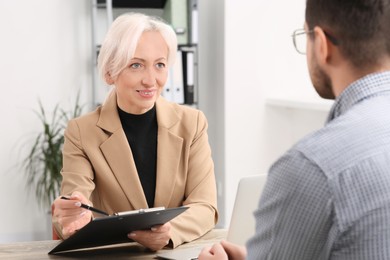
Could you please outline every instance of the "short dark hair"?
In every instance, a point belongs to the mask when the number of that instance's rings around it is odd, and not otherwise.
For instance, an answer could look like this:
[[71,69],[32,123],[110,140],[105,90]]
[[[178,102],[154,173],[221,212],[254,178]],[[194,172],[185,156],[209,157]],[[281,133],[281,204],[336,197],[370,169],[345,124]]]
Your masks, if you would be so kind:
[[354,66],[363,68],[372,65],[376,65],[385,56],[390,56],[390,0],[307,0],[306,5],[306,22],[310,30],[316,26],[321,27],[324,31],[335,37],[338,41],[341,52]]

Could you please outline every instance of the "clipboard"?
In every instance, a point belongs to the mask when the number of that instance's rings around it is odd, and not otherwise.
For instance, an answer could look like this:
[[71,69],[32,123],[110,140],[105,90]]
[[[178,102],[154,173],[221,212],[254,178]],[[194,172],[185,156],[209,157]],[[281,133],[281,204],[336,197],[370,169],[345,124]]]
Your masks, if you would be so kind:
[[94,219],[81,229],[71,236],[64,240],[49,252],[48,254],[53,254],[64,253],[68,251],[73,251],[79,249],[84,249],[101,246],[132,242],[126,235],[132,231],[148,229],[154,226],[164,224],[184,212],[189,207],[182,207],[163,209],[149,209],[125,212],[120,213],[113,215]]

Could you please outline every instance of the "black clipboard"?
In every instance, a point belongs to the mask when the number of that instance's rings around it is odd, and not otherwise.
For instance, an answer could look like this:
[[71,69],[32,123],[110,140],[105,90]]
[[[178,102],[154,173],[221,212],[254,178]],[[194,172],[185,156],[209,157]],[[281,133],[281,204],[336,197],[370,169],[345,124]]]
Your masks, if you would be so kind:
[[79,249],[83,249],[129,242],[132,242],[126,235],[132,231],[148,229],[154,226],[163,224],[169,221],[188,209],[188,207],[182,207],[172,208],[147,211],[149,210],[138,210],[135,214],[134,212],[126,213],[99,218],[94,219],[81,229],[71,236],[64,240],[49,252],[48,254],[52,254],[63,253],[67,251],[73,251]]

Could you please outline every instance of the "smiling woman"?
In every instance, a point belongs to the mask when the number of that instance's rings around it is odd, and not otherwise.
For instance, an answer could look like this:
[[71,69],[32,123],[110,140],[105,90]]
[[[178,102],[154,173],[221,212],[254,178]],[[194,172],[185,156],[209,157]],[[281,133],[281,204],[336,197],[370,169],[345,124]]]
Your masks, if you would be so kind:
[[116,78],[111,78],[108,73],[106,77],[110,83],[114,83],[118,95],[117,99],[119,107],[128,113],[135,114],[143,114],[152,108],[156,100],[160,95],[168,77],[167,58],[169,53],[167,44],[159,32],[149,31],[151,32],[144,32],[139,39],[139,43],[134,54],[134,58],[130,59],[130,65],[124,68]]
[[208,125],[204,114],[200,111],[190,107],[169,102],[160,95],[167,79],[168,69],[174,62],[177,49],[176,36],[172,28],[159,19],[135,13],[120,16],[112,25],[103,43],[98,60],[99,71],[105,82],[113,87],[104,104],[93,112],[70,121],[65,132],[63,152],[62,186],[61,195],[69,197],[69,200],[56,199],[53,204],[53,224],[58,235],[62,238],[67,238],[88,223],[92,216],[91,212],[79,207],[80,203],[91,205],[111,214],[116,212],[155,207],[169,208],[183,206],[190,207],[187,211],[164,225],[154,227],[150,230],[135,231],[128,234],[129,238],[152,250],[158,250],[166,246],[175,247],[185,242],[189,242],[203,235],[215,226],[218,217],[216,201],[216,188],[213,163],[207,132]]

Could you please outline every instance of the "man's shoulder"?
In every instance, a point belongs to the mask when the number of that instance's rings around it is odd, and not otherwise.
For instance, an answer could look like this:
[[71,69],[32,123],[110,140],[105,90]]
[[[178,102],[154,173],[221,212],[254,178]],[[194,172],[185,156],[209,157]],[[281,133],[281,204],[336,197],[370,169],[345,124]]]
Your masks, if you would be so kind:
[[390,153],[390,123],[390,119],[383,109],[365,109],[364,106],[368,107],[369,103],[365,105],[349,111],[343,115],[329,122],[322,128],[308,135],[297,143],[293,148],[303,154],[303,155],[317,164],[326,172],[340,171],[349,167],[359,161],[369,158],[381,150],[386,153]]

